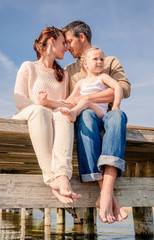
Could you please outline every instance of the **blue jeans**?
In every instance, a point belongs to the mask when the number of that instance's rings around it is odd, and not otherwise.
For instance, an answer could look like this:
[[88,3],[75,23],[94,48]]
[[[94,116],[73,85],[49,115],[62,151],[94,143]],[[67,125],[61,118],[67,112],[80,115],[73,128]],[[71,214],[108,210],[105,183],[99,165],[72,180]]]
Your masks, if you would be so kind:
[[[75,126],[75,130],[77,142],[77,148],[80,178],[82,182],[101,180],[103,177],[104,170],[106,165],[112,166],[118,168],[118,176],[121,176],[125,171],[125,159],[124,161],[126,138],[126,131],[127,117],[125,113],[120,110],[114,110],[109,112],[100,120],[92,110],[88,109],[83,111],[77,119]],[[104,132],[103,141],[101,135],[101,130],[103,128]]]

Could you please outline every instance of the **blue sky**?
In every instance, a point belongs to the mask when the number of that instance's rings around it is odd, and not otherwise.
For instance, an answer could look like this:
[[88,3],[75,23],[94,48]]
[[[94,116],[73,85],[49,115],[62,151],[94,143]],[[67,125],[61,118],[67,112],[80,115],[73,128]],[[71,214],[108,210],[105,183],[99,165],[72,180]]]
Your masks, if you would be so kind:
[[[123,100],[120,108],[125,111],[128,117],[128,124],[130,125],[154,127],[154,1],[152,0],[91,0],[56,0],[0,0],[0,91],[0,117],[11,118],[16,109],[14,106],[13,93],[16,75],[21,63],[28,60],[35,61],[36,57],[33,48],[33,42],[38,36],[41,31],[47,26],[54,26],[59,28],[74,20],[81,20],[90,25],[93,35],[91,44],[99,46],[104,51],[106,55],[112,55],[118,57],[124,68],[126,74],[132,86],[131,96],[127,99]],[[60,63],[63,67],[74,60],[67,52],[64,58]]]

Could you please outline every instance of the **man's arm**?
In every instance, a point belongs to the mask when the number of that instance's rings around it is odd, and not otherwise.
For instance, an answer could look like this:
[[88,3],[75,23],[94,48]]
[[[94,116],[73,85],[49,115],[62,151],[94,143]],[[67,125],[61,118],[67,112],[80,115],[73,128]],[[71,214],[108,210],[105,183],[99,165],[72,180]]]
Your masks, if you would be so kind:
[[128,98],[130,96],[131,86],[131,85],[126,76],[123,68],[119,60],[115,57],[109,56],[110,57],[105,57],[104,66],[104,70],[103,72],[108,74],[109,75],[114,79],[118,81],[123,89],[123,96],[124,98]]

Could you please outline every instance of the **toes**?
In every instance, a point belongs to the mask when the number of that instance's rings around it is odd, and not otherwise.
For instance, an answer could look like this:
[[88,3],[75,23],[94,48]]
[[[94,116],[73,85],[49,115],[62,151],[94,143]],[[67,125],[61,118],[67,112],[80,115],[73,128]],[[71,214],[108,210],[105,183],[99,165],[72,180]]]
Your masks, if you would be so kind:
[[71,198],[62,196],[61,194],[60,196],[60,193],[54,190],[52,190],[53,193],[60,202],[64,204],[69,204],[74,202],[75,201]]
[[116,221],[122,221],[123,219],[120,214],[116,214],[118,215],[115,215]]
[[99,217],[102,222],[105,223],[108,221],[106,217],[105,218],[104,214],[99,213]]

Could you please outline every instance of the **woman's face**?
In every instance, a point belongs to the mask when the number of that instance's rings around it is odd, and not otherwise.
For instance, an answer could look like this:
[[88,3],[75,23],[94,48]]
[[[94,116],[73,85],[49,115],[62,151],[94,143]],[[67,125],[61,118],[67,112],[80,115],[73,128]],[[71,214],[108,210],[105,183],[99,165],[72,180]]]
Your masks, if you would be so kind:
[[58,37],[54,42],[53,51],[55,55],[55,58],[59,59],[63,59],[65,51],[66,51],[65,42],[65,41],[64,37],[62,33],[60,33]]

